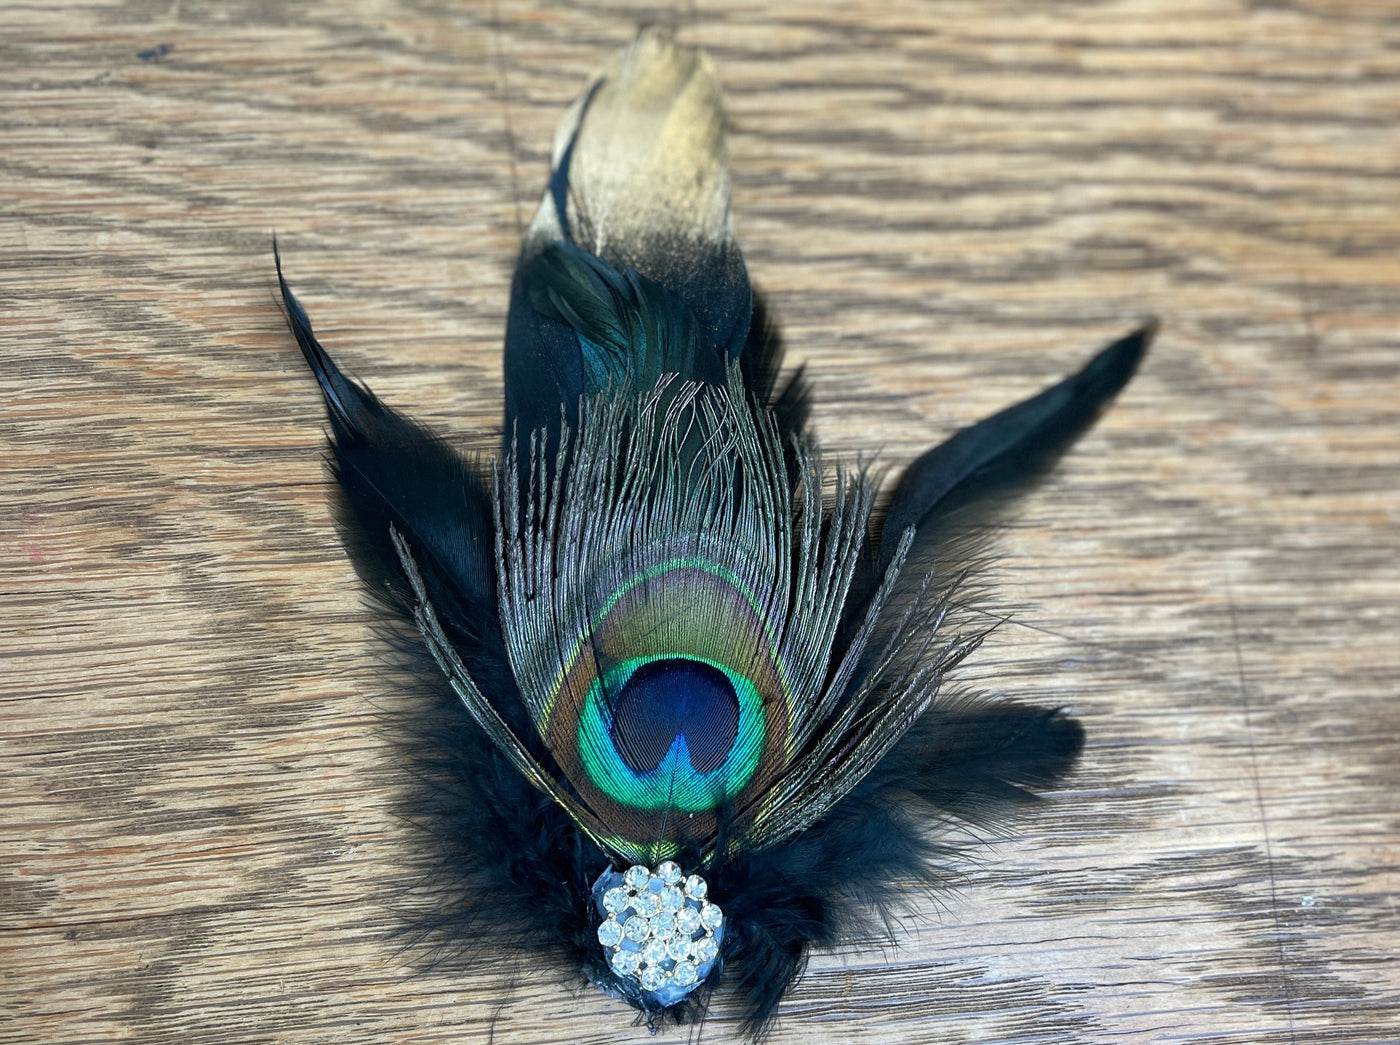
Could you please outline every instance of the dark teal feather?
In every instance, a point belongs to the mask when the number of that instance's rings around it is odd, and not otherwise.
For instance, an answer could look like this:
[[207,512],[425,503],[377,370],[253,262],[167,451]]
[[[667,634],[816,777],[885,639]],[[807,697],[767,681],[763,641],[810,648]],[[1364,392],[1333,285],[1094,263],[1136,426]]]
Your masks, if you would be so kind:
[[577,338],[582,374],[582,396],[591,396],[608,391],[650,392],[664,376],[718,385],[724,382],[725,360],[721,351],[705,340],[698,321],[685,302],[660,285],[632,270],[620,272],[605,262],[566,242],[547,246],[528,263],[522,275],[532,308],[542,317],[567,326]]

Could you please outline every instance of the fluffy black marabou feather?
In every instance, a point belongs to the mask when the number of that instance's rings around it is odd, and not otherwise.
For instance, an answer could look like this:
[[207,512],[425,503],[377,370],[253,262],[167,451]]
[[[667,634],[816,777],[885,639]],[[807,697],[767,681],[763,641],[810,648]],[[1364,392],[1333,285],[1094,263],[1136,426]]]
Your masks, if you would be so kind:
[[565,963],[588,974],[604,972],[588,890],[609,861],[553,801],[532,787],[477,726],[468,720],[449,691],[445,691],[435,665],[424,665],[424,682],[435,673],[439,700],[423,709],[405,748],[416,782],[403,804],[412,821],[422,827],[435,851],[437,871],[429,883],[430,906],[414,917],[406,929],[412,936],[432,942],[431,953],[439,960],[495,963],[525,954]]
[[932,710],[818,826],[784,844],[714,866],[712,887],[726,896],[736,933],[727,943],[728,971],[744,999],[747,1032],[760,1037],[785,991],[801,972],[812,948],[893,938],[888,915],[900,900],[900,888],[944,889],[960,881],[968,832],[994,838],[1013,823],[1017,809],[1037,800],[1033,789],[1048,787],[1069,772],[1083,747],[1083,727],[1063,713],[1016,704],[951,700]]
[[[489,738],[467,717],[413,628],[388,622],[380,628],[381,637],[392,651],[404,702],[385,723],[405,764],[407,785],[397,804],[404,819],[418,831],[426,852],[425,875],[397,905],[401,921],[391,936],[407,944],[417,962],[428,968],[470,971],[494,970],[507,982],[523,968],[545,967],[566,979],[595,984],[614,996],[622,995],[596,941],[597,918],[589,888],[611,861],[553,801],[530,785]],[[709,1004],[707,990],[680,1005],[638,1014],[652,1027],[693,1022]],[[409,616],[406,606],[395,605],[400,620]]]

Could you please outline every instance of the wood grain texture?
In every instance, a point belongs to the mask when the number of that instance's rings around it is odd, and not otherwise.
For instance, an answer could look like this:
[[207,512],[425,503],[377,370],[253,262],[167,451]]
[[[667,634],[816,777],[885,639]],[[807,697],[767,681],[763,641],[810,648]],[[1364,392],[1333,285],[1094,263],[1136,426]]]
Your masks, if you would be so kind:
[[[971,684],[1080,713],[1091,737],[1081,772],[1018,836],[973,854],[957,892],[910,899],[895,945],[815,956],[771,1042],[1375,1042],[1400,1040],[1400,703],[1400,15],[1391,0],[848,2],[646,4],[349,2],[16,2],[0,8],[0,724],[0,1042],[642,1042],[627,1010],[552,970],[421,968],[387,936],[421,865],[419,839],[396,812],[406,782],[385,722],[413,708],[383,658],[328,514],[319,405],[272,297],[271,233],[329,348],[390,401],[484,446],[500,421],[499,343],[514,245],[542,185],[553,124],[588,72],[646,20],[671,21],[714,54],[730,94],[737,222],[749,263],[815,382],[817,426],[830,450],[900,465],[941,435],[1049,382],[1147,313],[1164,326],[1144,373],[1007,528],[991,613],[1014,613],[961,676]],[[700,1040],[731,1041],[737,1019],[721,995]]]

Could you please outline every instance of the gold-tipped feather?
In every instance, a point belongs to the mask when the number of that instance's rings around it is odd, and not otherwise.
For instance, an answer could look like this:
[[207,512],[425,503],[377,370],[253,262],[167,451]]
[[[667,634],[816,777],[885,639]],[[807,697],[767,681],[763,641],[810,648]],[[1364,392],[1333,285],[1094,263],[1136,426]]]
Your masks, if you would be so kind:
[[666,29],[648,28],[604,66],[562,119],[554,141],[553,166],[556,173],[565,167],[564,214],[559,214],[556,192],[547,191],[526,235],[526,254],[564,238],[621,268],[631,268],[654,278],[657,256],[671,258],[729,248],[734,238],[729,207],[730,187],[726,132],[721,90],[711,60],[702,52],[681,46]]

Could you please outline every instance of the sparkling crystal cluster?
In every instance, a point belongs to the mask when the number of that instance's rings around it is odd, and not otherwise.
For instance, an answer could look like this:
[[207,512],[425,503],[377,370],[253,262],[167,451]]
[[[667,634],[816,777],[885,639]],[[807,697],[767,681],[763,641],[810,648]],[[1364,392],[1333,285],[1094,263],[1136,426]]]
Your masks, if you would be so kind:
[[610,879],[620,879],[602,892],[601,906],[606,915],[596,934],[607,952],[610,966],[619,977],[631,980],[666,1004],[683,997],[708,974],[718,956],[723,932],[723,916],[720,907],[707,900],[707,884],[699,875],[686,876],[673,861],[664,861],[653,871],[644,865],[634,865],[620,876],[613,872]]

